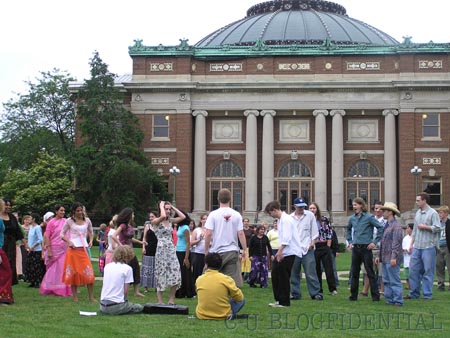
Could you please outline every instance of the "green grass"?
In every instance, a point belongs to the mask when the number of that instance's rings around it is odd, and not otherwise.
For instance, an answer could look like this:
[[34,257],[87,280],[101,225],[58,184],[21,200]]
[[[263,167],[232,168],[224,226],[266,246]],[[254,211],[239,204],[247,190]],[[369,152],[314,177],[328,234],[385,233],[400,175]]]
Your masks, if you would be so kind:
[[[334,297],[325,294],[325,300],[321,302],[309,300],[304,280],[302,283],[304,299],[292,303],[290,308],[274,309],[266,305],[273,300],[271,288],[263,289],[242,287],[247,303],[241,312],[249,314],[249,318],[230,322],[218,321],[202,321],[194,318],[196,299],[177,300],[177,303],[189,306],[190,316],[137,315],[131,316],[107,316],[83,317],[79,315],[79,310],[98,312],[98,305],[87,302],[87,288],[81,288],[80,301],[75,303],[69,298],[41,296],[36,289],[31,289],[23,282],[13,288],[15,304],[11,306],[0,306],[0,337],[173,337],[194,338],[212,337],[216,338],[231,337],[335,337],[446,337],[450,336],[450,316],[449,312],[450,292],[433,291],[434,300],[407,300],[404,307],[399,308],[386,305],[383,301],[375,303],[368,298],[361,298],[356,302],[348,302],[347,280],[343,279],[338,295]],[[344,253],[338,259],[338,269],[347,272],[350,264],[350,254]],[[156,301],[156,292],[148,292],[144,300],[131,297],[129,301],[143,303]],[[95,286],[96,299],[100,297],[101,281],[96,281]],[[93,249],[92,254],[96,254],[97,250]]]

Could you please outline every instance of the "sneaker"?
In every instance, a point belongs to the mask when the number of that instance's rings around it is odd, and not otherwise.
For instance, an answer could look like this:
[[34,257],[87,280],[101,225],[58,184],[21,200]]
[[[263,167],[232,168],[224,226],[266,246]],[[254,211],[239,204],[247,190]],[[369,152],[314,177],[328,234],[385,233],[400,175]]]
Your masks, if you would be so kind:
[[270,303],[269,306],[275,308],[282,308],[286,307],[282,305],[277,302],[275,303]]
[[311,298],[314,300],[319,300],[319,301],[323,300],[323,296],[319,294],[316,295]]
[[276,305],[279,305],[279,302],[277,301],[274,303],[269,303],[268,306],[272,307],[276,307]]
[[357,298],[353,298],[351,295],[348,299],[350,300],[348,301],[357,301]]
[[292,296],[291,295],[290,300],[299,300],[302,298],[297,296],[296,296]]
[[440,291],[445,291],[445,287],[444,283],[439,283],[437,289]]
[[331,295],[335,296],[338,295],[338,294],[337,290],[333,290],[335,291],[332,291]]

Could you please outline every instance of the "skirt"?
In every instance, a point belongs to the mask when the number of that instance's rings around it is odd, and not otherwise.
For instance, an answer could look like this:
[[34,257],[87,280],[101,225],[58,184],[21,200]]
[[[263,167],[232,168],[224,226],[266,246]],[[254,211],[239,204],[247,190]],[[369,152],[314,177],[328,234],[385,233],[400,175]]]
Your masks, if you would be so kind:
[[46,272],[46,268],[44,262],[42,258],[42,251],[30,251],[28,256],[27,265],[27,281],[33,284],[38,285],[40,284]]
[[2,264],[0,264],[0,303],[13,304],[14,302],[12,291],[12,273],[8,259],[7,255],[3,249],[0,249],[0,256],[2,260]]
[[245,260],[241,261],[241,272],[244,273],[249,273],[251,270],[251,263],[249,255],[249,250],[248,248],[246,252],[246,256]]
[[68,248],[66,252],[66,256],[64,264],[63,281],[66,285],[76,286],[93,284],[95,280],[94,272],[88,254],[84,248],[80,247],[81,248]]
[[127,264],[132,267],[133,271],[133,276],[134,282],[130,284],[140,284],[140,271],[139,262],[136,256],[134,256]]
[[141,281],[140,285],[144,287],[151,288],[156,288],[155,269],[155,256],[150,256],[144,255],[142,259],[141,276]]

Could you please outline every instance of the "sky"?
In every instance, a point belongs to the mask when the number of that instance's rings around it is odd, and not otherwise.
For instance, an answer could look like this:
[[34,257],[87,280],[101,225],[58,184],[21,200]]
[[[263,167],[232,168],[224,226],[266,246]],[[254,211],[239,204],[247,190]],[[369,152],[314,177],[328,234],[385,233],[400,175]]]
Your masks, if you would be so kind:
[[[161,44],[168,46],[178,45],[180,39],[186,38],[191,46],[208,34],[230,23],[245,17],[247,9],[263,0],[130,0],[126,1],[108,0],[84,0],[72,1],[50,0],[16,0],[1,2],[0,9],[2,16],[0,23],[0,103],[5,103],[11,98],[15,98],[17,93],[25,94],[28,88],[24,81],[35,82],[41,71],[46,72],[56,68],[68,72],[79,81],[89,78],[89,61],[96,50],[111,72],[119,75],[132,74],[132,61],[128,54],[128,47],[134,44],[134,39],[142,39],[144,45],[153,46]],[[450,42],[450,28],[448,22],[448,14],[450,10],[450,0],[334,0],[346,8],[348,16],[365,22],[392,36],[399,41],[403,41],[403,36],[412,36],[412,42]]]

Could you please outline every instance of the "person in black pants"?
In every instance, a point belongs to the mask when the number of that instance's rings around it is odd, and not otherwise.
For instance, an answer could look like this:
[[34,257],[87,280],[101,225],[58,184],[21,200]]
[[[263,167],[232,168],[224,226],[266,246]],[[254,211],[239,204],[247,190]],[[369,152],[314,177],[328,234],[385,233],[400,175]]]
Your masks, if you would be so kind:
[[[356,301],[358,296],[360,269],[361,263],[364,263],[367,274],[369,278],[372,300],[377,301],[381,300],[373,265],[373,258],[372,249],[374,249],[380,240],[383,234],[383,226],[374,216],[367,212],[367,207],[365,202],[361,197],[356,197],[352,203],[355,214],[350,217],[347,227],[347,237],[348,247],[352,252],[352,257],[351,268],[352,272],[350,301]],[[377,235],[375,239],[373,237],[373,229],[377,227]]]
[[292,267],[295,257],[301,255],[300,237],[294,220],[291,216],[280,210],[281,207],[279,201],[272,201],[267,204],[265,208],[265,213],[278,220],[279,242],[279,248],[277,254],[275,255],[272,267],[272,285],[275,302],[268,305],[276,308],[281,307],[290,306],[290,279]]
[[316,263],[316,271],[320,286],[320,293],[323,294],[322,279],[322,264],[325,271],[329,292],[333,295],[337,295],[336,284],[333,268],[332,254],[331,247],[333,235],[329,219],[325,216],[321,216],[321,212],[317,203],[313,202],[309,207],[309,210],[315,215],[319,231],[319,236],[315,245],[315,251],[314,251]]

